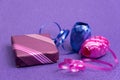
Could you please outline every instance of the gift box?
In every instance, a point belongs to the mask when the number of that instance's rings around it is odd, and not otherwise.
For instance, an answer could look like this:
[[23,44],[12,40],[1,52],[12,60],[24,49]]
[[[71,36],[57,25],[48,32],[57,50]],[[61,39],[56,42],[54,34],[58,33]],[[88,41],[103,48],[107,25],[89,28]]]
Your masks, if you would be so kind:
[[31,66],[35,65],[44,64],[54,63],[57,62],[58,58],[59,60],[59,54],[58,49],[57,49],[55,44],[53,40],[51,39],[49,34],[30,34],[26,35],[19,35],[13,36],[11,37],[12,45],[13,50],[14,50],[16,62],[16,66],[19,67]]

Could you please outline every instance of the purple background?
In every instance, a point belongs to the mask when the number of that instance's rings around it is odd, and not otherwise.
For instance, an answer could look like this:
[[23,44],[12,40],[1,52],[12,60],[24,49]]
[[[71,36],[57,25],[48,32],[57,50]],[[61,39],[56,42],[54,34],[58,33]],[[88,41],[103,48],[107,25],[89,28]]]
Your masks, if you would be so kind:
[[[22,68],[17,68],[15,67],[15,63],[13,53],[10,47],[11,45],[11,41],[10,39],[11,35],[25,34],[34,33],[38,33],[39,29],[42,24],[54,21],[58,22],[62,27],[62,28],[66,28],[71,29],[75,22],[77,21],[81,21],[89,23],[92,28],[92,34],[95,35],[102,35],[108,38],[111,44],[111,47],[119,58],[120,58],[120,43],[119,45],[120,37],[120,9],[119,11],[120,5],[120,1],[118,0],[0,0],[0,80],[116,80],[120,79],[119,72],[120,68],[119,64],[114,70],[105,72],[106,71],[100,71],[89,69],[88,69],[83,72],[74,73],[70,73],[63,71],[59,70],[57,66],[58,64],[59,63],[47,65],[42,65],[30,67]],[[61,61],[66,57],[74,58],[75,59],[79,59],[79,56],[76,54],[64,55],[65,51],[60,51],[60,58],[59,62]],[[112,59],[109,57],[104,56],[105,60],[107,60]],[[69,41],[69,38],[66,40]]]

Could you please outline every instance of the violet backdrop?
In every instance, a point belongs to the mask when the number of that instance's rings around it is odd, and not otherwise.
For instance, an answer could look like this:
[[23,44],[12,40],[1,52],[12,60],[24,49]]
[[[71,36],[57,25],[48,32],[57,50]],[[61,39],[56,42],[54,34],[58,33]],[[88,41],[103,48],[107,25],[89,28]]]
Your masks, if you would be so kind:
[[[114,51],[118,57],[120,62],[120,42],[119,44],[120,38],[120,9],[119,11],[120,5],[120,0],[0,0],[0,80],[119,80],[120,78],[119,74],[120,70],[120,66],[119,65],[114,69],[111,71],[106,71],[108,72],[95,70],[89,69],[84,70],[86,71],[75,73],[67,73],[69,72],[59,70],[57,66],[59,64],[58,63],[46,65],[41,65],[23,68],[16,68],[15,65],[14,56],[10,46],[11,46],[11,35],[27,34],[38,33],[39,29],[41,25],[46,23],[55,21],[59,23],[60,24],[62,28],[71,29],[75,22],[80,21],[89,23],[92,29],[92,35],[102,35],[108,38],[111,44],[111,47]],[[60,49],[60,60],[57,62],[61,62],[64,58],[68,58],[79,59],[79,55],[77,54],[67,54],[66,56],[66,52]],[[104,59],[106,61],[112,58],[109,55],[109,57],[105,56]],[[69,42],[69,37],[68,37],[66,42]],[[54,29],[50,30],[52,31],[53,30],[54,32]]]

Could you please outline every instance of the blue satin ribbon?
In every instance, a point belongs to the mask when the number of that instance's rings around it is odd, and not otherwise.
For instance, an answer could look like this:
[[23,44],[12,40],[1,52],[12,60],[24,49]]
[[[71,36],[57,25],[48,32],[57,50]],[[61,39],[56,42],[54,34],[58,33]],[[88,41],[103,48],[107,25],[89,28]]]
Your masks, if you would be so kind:
[[48,25],[52,23],[56,25],[56,28],[57,26],[60,32],[61,30],[61,29],[60,25],[56,22],[52,22],[50,23],[49,23],[42,25],[39,31],[40,35],[42,33],[42,29]]
[[91,30],[90,26],[86,23],[80,22],[76,22],[71,31],[70,42],[71,46],[73,50],[73,51],[78,52],[81,47],[82,43],[91,36]]
[[[54,42],[58,48],[61,44],[63,48],[64,48],[63,44],[69,33],[69,30],[68,29],[66,30],[63,29],[63,31],[60,26],[57,22],[54,22],[53,21],[54,25],[55,23],[58,28],[60,32],[58,34],[54,39],[53,37]],[[49,24],[45,24],[44,26],[43,24],[39,31],[40,35],[41,33],[43,28]]]
[[64,49],[64,46],[62,45],[67,37],[69,33],[69,30],[61,30],[60,32],[54,40],[55,43],[58,48],[61,44]]

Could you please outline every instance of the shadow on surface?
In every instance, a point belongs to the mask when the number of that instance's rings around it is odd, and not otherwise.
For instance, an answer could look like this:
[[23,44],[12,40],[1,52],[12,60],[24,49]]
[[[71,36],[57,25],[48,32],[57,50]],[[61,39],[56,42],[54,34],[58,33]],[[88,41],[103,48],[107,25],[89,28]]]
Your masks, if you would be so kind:
[[13,51],[11,46],[6,46],[6,54],[8,66],[9,64],[11,67],[15,67],[15,55]]

